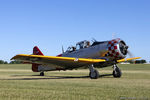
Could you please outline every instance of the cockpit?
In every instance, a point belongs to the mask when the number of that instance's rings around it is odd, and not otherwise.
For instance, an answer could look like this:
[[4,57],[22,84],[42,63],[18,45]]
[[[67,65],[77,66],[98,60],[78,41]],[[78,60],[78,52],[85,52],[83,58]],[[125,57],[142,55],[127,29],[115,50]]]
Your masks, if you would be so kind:
[[76,47],[72,46],[71,46],[67,48],[66,52],[72,52],[76,50]]
[[76,45],[76,49],[78,49],[76,50],[86,48],[90,46],[90,41],[85,40],[80,42],[79,41]]
[[90,45],[90,41],[85,40],[80,42],[79,42],[75,45],[77,46],[72,46],[68,47],[67,51],[65,52],[71,52],[85,48],[88,48]]

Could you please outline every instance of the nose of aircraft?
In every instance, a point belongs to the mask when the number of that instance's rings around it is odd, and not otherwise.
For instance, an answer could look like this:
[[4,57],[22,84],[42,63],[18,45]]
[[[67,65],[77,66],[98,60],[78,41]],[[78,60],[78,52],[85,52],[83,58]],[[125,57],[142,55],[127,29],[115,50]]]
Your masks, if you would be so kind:
[[128,52],[128,47],[124,41],[118,38],[119,39],[115,39],[108,42],[108,48],[109,56],[114,59],[120,59],[125,58]]
[[126,42],[122,41],[119,43],[119,46],[120,50],[123,55],[127,55],[128,51],[128,47],[129,48],[125,43]]

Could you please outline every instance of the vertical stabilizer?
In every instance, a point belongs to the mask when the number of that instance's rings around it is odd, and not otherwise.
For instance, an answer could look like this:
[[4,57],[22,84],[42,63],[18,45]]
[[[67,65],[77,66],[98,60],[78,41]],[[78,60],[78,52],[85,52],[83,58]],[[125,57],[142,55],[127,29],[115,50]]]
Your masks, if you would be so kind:
[[33,55],[42,55],[45,56],[43,54],[37,46],[36,45],[33,49]]
[[[36,45],[33,49],[33,55],[43,55],[44,57],[44,55]],[[35,72],[40,72],[38,70],[39,64],[32,64],[32,71]]]

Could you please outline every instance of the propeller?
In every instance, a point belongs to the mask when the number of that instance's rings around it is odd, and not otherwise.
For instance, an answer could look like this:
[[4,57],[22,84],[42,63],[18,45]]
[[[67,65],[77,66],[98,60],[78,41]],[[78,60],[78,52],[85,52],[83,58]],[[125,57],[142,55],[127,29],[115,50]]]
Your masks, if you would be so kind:
[[[135,57],[131,51],[129,50],[128,49],[127,54],[130,58],[134,58]],[[134,59],[129,62],[133,63],[137,60]]]
[[132,52],[128,50],[127,54],[128,54],[130,58],[133,58],[134,56]]
[[[121,53],[124,55],[128,55],[130,59],[131,58],[135,58],[134,57],[133,53],[129,50],[128,51],[129,46],[126,45],[124,41],[121,41],[119,45]],[[131,63],[134,63],[135,61],[136,60],[131,60]]]
[[[129,46],[127,46],[124,42],[120,42],[120,49],[122,54],[127,55],[131,58],[135,58],[134,57],[133,53],[129,50],[128,51]],[[131,60],[131,62],[134,62],[136,60]]]

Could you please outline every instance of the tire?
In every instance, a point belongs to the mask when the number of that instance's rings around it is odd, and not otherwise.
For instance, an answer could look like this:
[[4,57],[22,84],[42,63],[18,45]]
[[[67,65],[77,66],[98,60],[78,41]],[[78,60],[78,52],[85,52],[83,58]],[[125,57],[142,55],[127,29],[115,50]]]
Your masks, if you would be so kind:
[[44,72],[42,72],[41,71],[40,76],[44,76]]
[[94,70],[93,74],[91,71],[89,75],[91,79],[98,79],[99,77],[99,72],[96,70]]
[[122,72],[121,72],[120,68],[116,67],[114,71],[113,72],[113,77],[116,78],[120,78],[122,76]]

